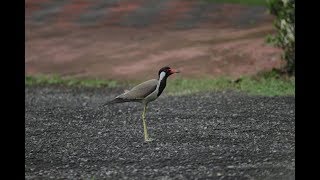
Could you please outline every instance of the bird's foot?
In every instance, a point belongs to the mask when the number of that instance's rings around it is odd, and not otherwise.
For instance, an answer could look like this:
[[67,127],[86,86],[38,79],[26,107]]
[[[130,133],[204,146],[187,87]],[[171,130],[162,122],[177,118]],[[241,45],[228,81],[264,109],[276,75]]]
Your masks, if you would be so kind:
[[150,142],[154,140],[155,139],[150,138],[146,138],[145,141],[146,142]]

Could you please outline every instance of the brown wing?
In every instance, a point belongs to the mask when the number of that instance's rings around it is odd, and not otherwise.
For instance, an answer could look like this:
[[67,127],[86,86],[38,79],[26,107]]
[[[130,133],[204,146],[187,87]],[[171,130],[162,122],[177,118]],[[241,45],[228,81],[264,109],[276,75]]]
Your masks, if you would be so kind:
[[142,83],[134,87],[129,91],[122,94],[116,97],[119,98],[129,100],[139,100],[144,98],[150,94],[156,89],[158,81],[157,79],[153,79]]

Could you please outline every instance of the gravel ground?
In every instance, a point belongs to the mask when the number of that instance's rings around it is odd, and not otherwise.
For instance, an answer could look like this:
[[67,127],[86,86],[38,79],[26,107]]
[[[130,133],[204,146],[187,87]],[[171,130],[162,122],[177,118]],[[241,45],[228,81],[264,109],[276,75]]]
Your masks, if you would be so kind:
[[149,143],[144,143],[141,116],[142,106],[136,103],[128,103],[99,108],[100,105],[115,96],[122,89],[88,89],[53,87],[26,87],[25,112],[25,179],[176,179],[295,179],[295,97],[271,97],[251,96],[234,92],[206,93],[202,94],[182,96],[169,96],[163,95],[156,101],[150,104],[147,119],[150,137],[156,140]]

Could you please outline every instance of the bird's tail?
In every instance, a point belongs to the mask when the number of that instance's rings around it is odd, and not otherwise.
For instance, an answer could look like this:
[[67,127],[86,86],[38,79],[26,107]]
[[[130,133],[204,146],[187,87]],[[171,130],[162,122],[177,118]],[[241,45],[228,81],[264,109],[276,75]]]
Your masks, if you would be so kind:
[[122,99],[116,98],[103,104],[103,106],[111,105],[112,104],[119,103],[122,101],[120,100]]
[[120,98],[116,98],[112,100],[107,102],[101,106],[113,105],[112,104],[120,103],[129,102],[133,100]]

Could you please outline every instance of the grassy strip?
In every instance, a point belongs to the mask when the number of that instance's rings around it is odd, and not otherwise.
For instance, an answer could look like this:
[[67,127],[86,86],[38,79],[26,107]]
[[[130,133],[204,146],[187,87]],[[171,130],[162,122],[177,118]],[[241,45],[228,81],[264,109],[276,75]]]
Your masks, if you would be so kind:
[[[170,79],[167,84],[166,92],[171,95],[180,95],[196,93],[201,92],[209,92],[229,90],[234,90],[248,93],[253,95],[276,96],[291,95],[295,95],[295,78],[282,76],[273,71],[267,73],[259,74],[255,76],[246,76],[233,81],[231,78],[224,77],[214,78],[193,79],[175,78]],[[113,87],[128,86],[132,87],[140,82],[122,82],[111,80],[86,79],[64,78],[58,76],[27,76],[24,83],[28,86],[37,85],[61,85],[75,87],[75,86],[82,87]]]
[[234,90],[254,95],[274,96],[293,95],[295,94],[295,84],[294,79],[286,80],[282,79],[268,78],[262,78],[256,79],[249,77],[244,77],[236,81],[232,81],[231,79],[221,77],[216,79],[203,79],[199,80],[193,79],[177,79],[170,81],[170,85],[167,87],[167,91],[169,94],[173,94],[177,95],[182,94],[189,94],[199,92],[210,92],[228,90]]
[[247,5],[254,5],[267,6],[267,0],[206,0],[204,1],[210,2],[225,3],[233,3]]

